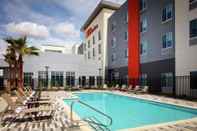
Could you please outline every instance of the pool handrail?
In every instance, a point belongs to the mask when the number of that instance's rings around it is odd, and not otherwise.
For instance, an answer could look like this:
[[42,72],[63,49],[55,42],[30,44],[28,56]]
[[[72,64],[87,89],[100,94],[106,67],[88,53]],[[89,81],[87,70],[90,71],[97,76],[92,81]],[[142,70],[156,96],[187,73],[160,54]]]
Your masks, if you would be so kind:
[[77,100],[71,102],[71,109],[70,114],[71,112],[70,117],[72,122],[73,120],[73,107],[76,102],[77,102],[89,108],[102,115],[108,119],[109,121],[109,123],[107,124],[105,124],[93,122],[92,123],[102,126],[107,127],[111,126],[113,122],[112,118],[106,114],[95,108],[86,103],[79,100],[75,101]]

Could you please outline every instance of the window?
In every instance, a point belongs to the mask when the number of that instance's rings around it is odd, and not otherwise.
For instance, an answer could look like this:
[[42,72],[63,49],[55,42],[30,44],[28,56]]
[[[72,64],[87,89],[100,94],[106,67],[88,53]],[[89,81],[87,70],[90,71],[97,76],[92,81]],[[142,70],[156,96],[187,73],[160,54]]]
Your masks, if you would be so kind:
[[92,58],[90,56],[90,52],[88,50],[88,59]]
[[88,40],[88,48],[90,48],[90,40]]
[[0,77],[3,77],[3,69],[0,69]]
[[162,15],[162,21],[164,22],[172,18],[172,12],[173,8],[172,4],[169,4],[163,8]]
[[169,32],[165,34],[162,36],[162,47],[165,48],[171,48],[173,43],[172,32]]
[[127,40],[128,40],[128,32],[127,30],[124,34],[124,39]]
[[93,44],[95,44],[95,36],[93,36]]
[[54,87],[63,87],[63,72],[58,72],[52,71],[51,74],[51,86]]
[[111,59],[113,63],[116,59],[116,54],[114,52],[112,55],[112,59]]
[[143,18],[142,19],[140,23],[140,27],[141,25],[140,30],[142,32],[146,32],[147,30],[147,26],[148,26],[147,22],[147,18],[145,17]]
[[125,23],[128,23],[128,12],[126,12],[124,19]]
[[145,10],[147,7],[147,0],[140,0],[140,10],[141,12]]
[[193,19],[195,20],[190,21],[190,38],[197,37],[197,19]]
[[189,3],[190,1],[189,6],[190,11],[191,10],[197,8],[197,0],[190,0]]
[[33,86],[33,73],[31,72],[25,72],[24,75],[24,86]]
[[86,49],[86,44],[83,44],[83,48],[85,52]]
[[142,41],[140,45],[140,54],[142,55],[146,55],[147,54],[147,50],[148,46],[147,41],[143,40]]
[[99,29],[98,34],[98,40],[101,40],[101,33]]
[[98,53],[101,54],[101,44],[99,44],[98,47]]
[[116,22],[112,22],[111,30],[114,31],[116,27]]
[[112,48],[116,47],[116,38],[114,36],[112,39]]
[[95,57],[95,49],[93,47],[93,57]]
[[171,73],[162,73],[161,76],[161,87],[173,87],[173,73],[169,72]]
[[75,72],[66,72],[66,85],[69,86],[74,86],[75,84]]
[[148,82],[147,84],[147,74],[141,74],[140,80],[140,84],[143,86],[147,86]]
[[38,86],[41,87],[48,87],[48,73],[45,71],[39,71],[38,74]]
[[125,49],[124,53],[124,57],[127,58],[128,58],[128,49]]

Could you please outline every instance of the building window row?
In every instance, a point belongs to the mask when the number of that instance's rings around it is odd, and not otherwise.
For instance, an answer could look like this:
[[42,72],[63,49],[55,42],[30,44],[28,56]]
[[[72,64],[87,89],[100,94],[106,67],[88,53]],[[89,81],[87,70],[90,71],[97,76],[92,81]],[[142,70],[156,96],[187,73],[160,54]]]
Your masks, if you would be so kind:
[[165,22],[171,19],[172,19],[173,13],[173,5],[171,4],[169,4],[165,6],[162,11],[162,22]]
[[189,10],[193,10],[193,9],[197,8],[197,0],[190,0],[189,3]]
[[[100,30],[97,32],[97,37],[99,42],[102,38],[101,35],[101,31]],[[96,44],[96,38],[94,34],[92,38],[92,43],[93,45]],[[91,42],[89,38],[87,45],[89,45],[86,47],[90,48],[91,46]]]
[[171,48],[173,45],[173,37],[172,32],[169,32],[165,33],[162,37],[162,48],[165,48],[163,49],[167,48]]
[[148,48],[148,44],[146,40],[142,40],[141,44],[140,45],[140,54],[142,55],[146,55],[147,53]]
[[195,20],[191,20],[190,23],[190,38],[192,38],[197,37],[197,19],[193,19]]
[[147,0],[140,0],[140,10],[141,12],[147,9]]
[[140,22],[140,32],[142,32],[142,33],[147,31],[148,24],[147,19],[145,16],[143,19],[142,17],[142,20]]

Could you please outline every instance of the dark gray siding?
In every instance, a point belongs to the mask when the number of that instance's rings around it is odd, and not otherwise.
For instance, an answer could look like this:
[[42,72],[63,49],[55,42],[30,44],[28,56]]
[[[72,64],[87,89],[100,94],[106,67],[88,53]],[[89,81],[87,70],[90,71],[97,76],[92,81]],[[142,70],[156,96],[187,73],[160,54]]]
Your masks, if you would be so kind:
[[162,10],[166,5],[171,3],[172,4],[174,5],[174,0],[147,0],[147,9],[141,13],[140,19],[141,18],[146,17],[147,19],[148,27],[146,32],[142,33],[141,32],[141,36],[140,40],[146,40],[148,44],[148,51],[146,55],[142,56],[141,57],[141,63],[145,63],[157,61],[174,58],[175,56],[174,45],[173,48],[166,49],[162,49],[162,35],[168,32],[172,32],[173,36],[173,45],[175,42],[175,37],[174,39],[175,33],[175,29],[174,10],[173,13],[173,19],[167,22],[163,23],[162,20]]
[[[111,70],[107,73],[109,73],[114,70],[118,70],[117,71],[120,72],[121,76],[125,76],[127,75],[127,71],[124,71],[118,69],[124,68],[127,68],[128,64],[128,60],[129,59],[125,58],[125,51],[127,50],[128,46],[128,42],[129,41],[125,40],[125,31],[126,33],[128,29],[128,25],[126,20],[128,7],[127,6],[127,2],[125,2],[120,8],[120,9],[115,12],[109,19],[108,24],[108,69]],[[116,39],[116,45],[113,49],[112,44],[112,40],[114,36]],[[112,54],[115,53],[116,55],[116,57],[115,61],[112,61]],[[111,29],[113,25],[114,22],[116,26],[114,30]],[[110,76],[110,74],[107,75]]]

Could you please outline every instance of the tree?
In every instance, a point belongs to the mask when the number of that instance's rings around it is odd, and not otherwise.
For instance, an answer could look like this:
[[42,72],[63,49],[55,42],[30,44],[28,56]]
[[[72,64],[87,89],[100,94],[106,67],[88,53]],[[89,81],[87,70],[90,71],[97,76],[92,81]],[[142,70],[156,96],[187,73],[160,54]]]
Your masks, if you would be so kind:
[[39,49],[35,48],[37,47],[32,46],[30,47],[28,46],[26,41],[27,39],[26,37],[22,37],[22,38],[15,39],[11,38],[9,38],[5,40],[8,44],[8,48],[11,48],[9,49],[14,50],[15,54],[17,58],[16,57],[15,70],[16,68],[18,72],[15,74],[18,74],[17,80],[18,79],[17,85],[19,88],[23,88],[23,57],[26,55],[37,55],[35,56],[39,55]]

